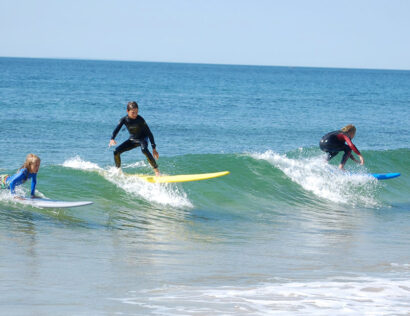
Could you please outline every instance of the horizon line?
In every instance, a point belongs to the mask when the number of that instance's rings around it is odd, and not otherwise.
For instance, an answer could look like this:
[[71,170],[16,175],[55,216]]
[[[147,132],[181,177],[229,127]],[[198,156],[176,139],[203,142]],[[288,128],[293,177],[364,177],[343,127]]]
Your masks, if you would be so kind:
[[257,67],[271,67],[294,68],[306,68],[329,69],[336,69],[357,70],[361,70],[400,71],[410,71],[410,69],[386,68],[373,68],[365,67],[361,68],[355,67],[327,66],[321,66],[281,65],[274,65],[252,64],[237,64],[221,63],[199,62],[191,62],[169,61],[162,61],[140,60],[116,59],[91,58],[75,57],[38,57],[16,56],[0,56],[0,58],[19,59],[41,59],[45,60],[49,59],[54,60],[62,60],[85,61],[95,61],[118,62],[124,62],[147,63],[157,63],[180,64],[195,64],[199,65],[232,66]]

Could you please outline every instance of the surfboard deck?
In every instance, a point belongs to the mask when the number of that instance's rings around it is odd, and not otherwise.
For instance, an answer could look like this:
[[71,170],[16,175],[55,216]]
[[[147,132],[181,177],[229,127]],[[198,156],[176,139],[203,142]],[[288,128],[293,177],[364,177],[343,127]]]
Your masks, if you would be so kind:
[[28,205],[40,208],[65,208],[78,207],[93,204],[93,202],[89,201],[67,201],[55,200],[39,198],[33,198],[35,199],[28,198],[24,198],[21,200],[15,200],[15,201]]
[[224,171],[220,172],[208,173],[196,174],[174,175],[168,175],[156,176],[137,174],[132,175],[128,174],[127,176],[137,177],[145,181],[152,183],[170,183],[185,182],[205,180],[219,177],[227,175],[231,172],[228,171]]
[[383,180],[392,179],[400,176],[402,174],[398,173],[375,173],[370,175],[372,176],[379,180]]

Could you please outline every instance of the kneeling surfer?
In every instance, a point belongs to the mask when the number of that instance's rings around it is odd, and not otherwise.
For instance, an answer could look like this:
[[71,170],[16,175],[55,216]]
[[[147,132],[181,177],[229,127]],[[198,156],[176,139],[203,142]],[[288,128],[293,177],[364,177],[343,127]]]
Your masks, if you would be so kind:
[[[140,146],[142,153],[146,156],[148,161],[154,170],[157,177],[160,173],[156,161],[159,157],[153,135],[144,119],[138,114],[138,106],[137,102],[133,101],[127,103],[127,115],[121,118],[117,126],[113,131],[109,146],[117,145],[115,138],[123,125],[125,125],[128,130],[130,135],[129,139],[124,142],[115,149],[114,154],[114,160],[117,168],[121,168],[121,158],[120,156],[123,152],[128,151]],[[153,153],[152,155],[148,148],[148,140],[149,138],[152,148]]]
[[[327,157],[327,161],[328,161],[337,155],[341,151],[345,152],[339,165],[339,169],[344,169],[344,166],[349,158],[362,165],[364,164],[364,159],[359,151],[356,147],[351,140],[354,138],[356,131],[355,125],[349,124],[340,130],[331,132],[323,136],[320,142],[320,149],[328,154]],[[354,158],[352,154],[352,149],[359,157],[360,161]]]
[[26,182],[31,177],[31,198],[36,198],[35,193],[36,186],[37,180],[37,174],[39,170],[41,161],[39,157],[33,154],[27,154],[26,160],[22,166],[15,175],[10,176],[6,174],[4,175],[0,175],[0,189],[10,189],[12,195],[16,198],[21,199],[21,198],[15,195],[15,190],[16,186],[20,185]]

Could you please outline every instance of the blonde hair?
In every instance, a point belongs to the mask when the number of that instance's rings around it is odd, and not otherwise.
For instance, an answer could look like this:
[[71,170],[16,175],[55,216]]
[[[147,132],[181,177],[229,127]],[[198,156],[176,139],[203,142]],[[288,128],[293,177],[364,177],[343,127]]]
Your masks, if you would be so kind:
[[347,133],[356,133],[356,127],[352,124],[348,124],[350,125],[347,125],[341,129],[342,132]]
[[39,163],[40,163],[41,159],[36,155],[31,153],[27,155],[26,160],[19,170],[26,168],[30,171],[31,171],[31,166],[36,164]]

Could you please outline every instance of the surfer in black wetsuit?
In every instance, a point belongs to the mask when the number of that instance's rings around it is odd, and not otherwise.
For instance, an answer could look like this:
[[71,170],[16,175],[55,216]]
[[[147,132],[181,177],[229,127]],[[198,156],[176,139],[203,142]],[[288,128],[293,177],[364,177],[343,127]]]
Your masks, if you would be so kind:
[[[155,160],[159,158],[159,155],[156,149],[156,146],[153,135],[144,119],[138,115],[138,104],[135,101],[127,103],[127,115],[120,119],[119,123],[113,131],[109,146],[117,145],[115,138],[123,125],[125,125],[130,134],[129,139],[124,142],[115,149],[114,154],[114,160],[117,168],[121,168],[121,160],[120,156],[123,152],[128,151],[137,147],[140,146],[142,152],[147,158],[154,171],[157,176],[160,174],[159,171],[158,166]],[[148,149],[148,140],[149,138],[153,151],[153,155]]]
[[[320,149],[328,154],[327,161],[328,161],[337,155],[341,151],[345,151],[340,164],[338,169],[344,169],[345,164],[349,158],[362,165],[364,164],[364,160],[361,154],[354,144],[350,141],[355,137],[356,130],[355,125],[350,124],[337,131],[331,132],[323,136],[320,142]],[[359,156],[360,162],[351,155],[352,149]]]

